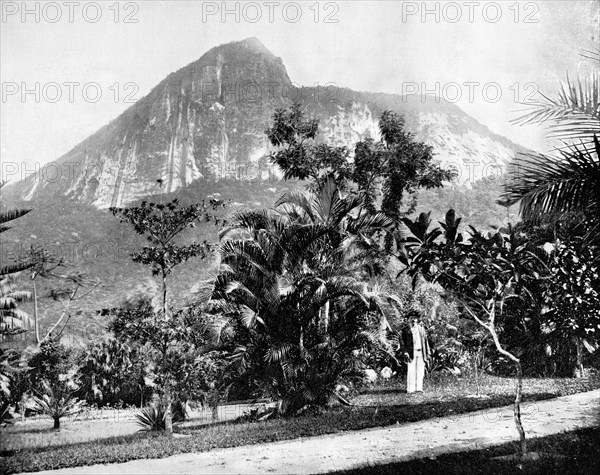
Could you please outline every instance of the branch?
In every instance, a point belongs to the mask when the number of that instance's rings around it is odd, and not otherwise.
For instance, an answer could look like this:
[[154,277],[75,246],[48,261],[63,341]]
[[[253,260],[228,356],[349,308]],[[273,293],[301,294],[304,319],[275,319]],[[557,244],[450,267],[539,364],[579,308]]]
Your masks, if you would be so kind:
[[492,337],[496,347],[498,351],[499,352],[508,358],[512,361],[516,363],[520,362],[519,358],[513,355],[509,352],[502,348],[501,344],[500,344],[498,336],[494,327],[492,326],[488,328],[488,330]]
[[[512,361],[516,363],[520,362],[519,358],[513,355],[509,352],[502,348],[501,344],[498,337],[495,327],[492,320],[490,324],[487,324],[478,317],[474,313],[465,302],[460,299],[458,299],[465,307],[468,312],[474,319],[478,323],[485,328],[489,332],[493,339],[495,346],[499,353],[500,353],[508,358]],[[486,309],[485,311],[490,315],[491,320],[493,317],[489,314],[494,312],[491,312]]]
[[68,313],[68,317],[65,323],[60,331],[59,333],[58,331],[57,337],[59,337],[63,334],[62,333],[68,324],[69,321],[71,317],[71,315],[72,314]]
[[[478,317],[462,299],[458,298],[457,299],[464,307],[472,317],[475,321],[485,328],[489,330],[490,329],[490,325],[486,323]],[[475,303],[479,304],[480,303],[475,301]]]
[[70,313],[66,309],[61,316],[52,328],[48,331],[44,337],[45,338],[42,338],[40,343],[46,340],[50,337],[52,333],[61,322],[66,315],[70,315]]
[[[92,293],[97,287],[101,285],[101,282],[96,282],[92,285],[94,286],[87,292],[83,294],[76,298],[74,297],[75,293],[74,295],[73,293],[73,297],[69,299],[71,300],[78,300],[82,299]],[[78,285],[78,286],[76,290],[77,291],[81,285]]]

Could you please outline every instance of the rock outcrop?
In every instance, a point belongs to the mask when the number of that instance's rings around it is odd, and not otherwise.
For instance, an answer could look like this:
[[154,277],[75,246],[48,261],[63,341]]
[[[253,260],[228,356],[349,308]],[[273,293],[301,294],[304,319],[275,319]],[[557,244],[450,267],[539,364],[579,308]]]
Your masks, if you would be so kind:
[[463,181],[500,172],[521,147],[490,131],[453,104],[429,97],[425,103],[419,97],[357,92],[332,86],[298,87],[293,85],[280,58],[275,57],[255,37],[213,48],[195,62],[168,76],[147,95],[118,117],[39,172],[3,190],[15,198],[27,200],[63,196],[102,208],[121,206],[159,191],[157,180],[161,180],[163,191],[172,192],[199,179],[218,180],[225,177],[243,180],[271,178],[276,173],[267,158],[271,150],[264,132],[269,125],[275,108],[288,106],[297,100],[307,107],[307,113],[321,120],[320,139],[336,145],[344,145],[352,149],[355,141],[378,136],[377,119],[382,110],[391,109],[404,115],[408,129],[420,139],[432,145],[439,160],[446,166],[457,168]]

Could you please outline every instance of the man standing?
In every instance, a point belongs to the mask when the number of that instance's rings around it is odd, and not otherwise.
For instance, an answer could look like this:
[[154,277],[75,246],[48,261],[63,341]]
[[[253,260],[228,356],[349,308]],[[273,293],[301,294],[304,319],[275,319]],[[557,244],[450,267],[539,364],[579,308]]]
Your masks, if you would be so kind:
[[407,316],[409,323],[402,331],[402,341],[404,349],[404,354],[407,359],[407,393],[419,392],[423,392],[423,382],[425,371],[425,362],[429,359],[430,351],[426,333],[421,321],[421,315],[416,311],[410,311]]

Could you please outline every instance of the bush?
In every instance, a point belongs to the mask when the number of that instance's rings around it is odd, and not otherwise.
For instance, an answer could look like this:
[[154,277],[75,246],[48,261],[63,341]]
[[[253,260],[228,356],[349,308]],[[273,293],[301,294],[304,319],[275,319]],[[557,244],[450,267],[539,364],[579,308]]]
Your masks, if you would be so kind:
[[[166,428],[166,405],[159,403],[145,408],[135,415],[138,424],[142,426],[142,430],[151,431],[164,431]],[[186,417],[185,406],[180,402],[172,403],[172,415],[173,423],[182,422]]]
[[133,344],[126,344],[115,339],[105,341],[95,342],[87,346],[78,358],[79,374],[81,385],[77,395],[89,404],[96,404],[100,407],[108,405],[114,407],[120,403],[142,407],[145,400],[151,397],[152,389],[145,384],[145,378],[148,374],[148,361],[143,349]]

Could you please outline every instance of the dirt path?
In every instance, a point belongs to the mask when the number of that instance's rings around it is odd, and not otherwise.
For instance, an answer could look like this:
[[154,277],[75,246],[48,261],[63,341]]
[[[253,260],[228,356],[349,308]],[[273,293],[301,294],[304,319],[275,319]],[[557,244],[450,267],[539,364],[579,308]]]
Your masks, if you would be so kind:
[[[368,464],[380,464],[415,458],[421,458],[443,453],[483,448],[517,439],[511,406],[459,415],[453,418],[446,417],[390,427],[349,432],[274,443],[217,450],[207,453],[177,455],[162,459],[137,460],[119,464],[98,465],[38,473],[89,474],[188,474],[277,473],[323,473],[331,471],[358,467]],[[523,404],[523,422],[528,437],[535,437],[600,425],[600,389],[545,401],[527,403]]]

